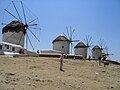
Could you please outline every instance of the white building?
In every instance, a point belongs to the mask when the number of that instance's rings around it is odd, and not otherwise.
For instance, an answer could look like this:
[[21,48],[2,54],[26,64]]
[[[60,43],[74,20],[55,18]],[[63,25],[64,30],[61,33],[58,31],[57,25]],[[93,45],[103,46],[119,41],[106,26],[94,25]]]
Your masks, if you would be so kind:
[[97,45],[93,47],[92,50],[92,57],[97,59],[102,56],[102,49]]
[[70,43],[69,39],[62,34],[61,35],[57,37],[57,38],[52,41],[53,45],[53,50],[62,51],[66,54],[69,54],[69,50],[70,46],[69,47]]
[[25,50],[24,49],[22,46],[13,44],[7,42],[4,42],[0,43],[0,54],[9,54],[7,53],[15,54],[19,54],[20,49],[21,50]]
[[79,42],[74,48],[74,51],[75,55],[80,55],[85,58],[87,58],[87,47],[83,42]]
[[[0,42],[0,55],[10,55],[21,54],[19,53],[28,55],[33,56],[38,56],[36,52],[34,51],[33,51],[26,49],[19,45],[17,45],[10,43],[6,42],[2,42],[1,44]],[[21,51],[22,51],[22,52],[21,53]]]

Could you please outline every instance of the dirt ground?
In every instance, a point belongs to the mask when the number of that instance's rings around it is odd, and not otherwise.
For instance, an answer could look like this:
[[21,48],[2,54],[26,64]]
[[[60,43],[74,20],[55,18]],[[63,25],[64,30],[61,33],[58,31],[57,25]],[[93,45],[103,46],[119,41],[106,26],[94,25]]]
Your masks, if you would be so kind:
[[97,65],[99,64],[95,61],[85,61],[79,60],[65,59],[63,69],[66,71],[64,72],[60,71],[59,68],[59,60],[58,58],[54,58],[36,57],[20,57],[16,58],[8,57],[1,57],[0,55],[0,90],[120,90],[120,65],[109,64],[111,65],[104,67],[103,64],[100,66]]

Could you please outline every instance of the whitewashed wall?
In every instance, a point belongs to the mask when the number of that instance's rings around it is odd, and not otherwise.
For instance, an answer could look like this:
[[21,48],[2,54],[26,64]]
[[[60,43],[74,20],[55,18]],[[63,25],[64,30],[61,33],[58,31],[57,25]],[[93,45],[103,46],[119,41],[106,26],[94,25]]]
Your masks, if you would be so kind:
[[75,48],[74,52],[76,56],[77,55],[82,55],[85,59],[87,56],[87,48]]
[[[22,31],[19,31],[19,33],[11,32],[5,32],[3,35],[3,42],[8,42],[13,44],[20,45],[23,47],[24,47],[24,36]],[[13,34],[13,35],[12,36],[12,34]],[[21,39],[21,37],[22,37],[22,38]]]
[[[13,44],[11,43],[5,42],[1,42],[0,44],[0,48],[1,52],[8,52],[19,53],[20,49],[24,49],[22,46]],[[13,50],[14,47],[14,52]],[[2,47],[2,48],[1,49],[1,47]]]
[[3,50],[0,50],[0,55],[4,54],[3,53]]
[[99,49],[94,49],[96,50],[92,50],[92,56],[93,58],[97,58],[97,60],[100,56],[101,58],[102,51]]
[[[65,54],[69,54],[69,42],[67,41],[57,41],[53,43],[53,50],[64,51]],[[63,47],[65,48],[62,48]]]
[[[20,47],[10,46],[12,45],[9,45],[9,49],[7,49],[7,45],[5,44],[2,45],[2,50],[5,51],[17,53],[19,53],[19,52],[21,48]],[[12,51],[12,48],[14,47],[15,49],[15,51]]]

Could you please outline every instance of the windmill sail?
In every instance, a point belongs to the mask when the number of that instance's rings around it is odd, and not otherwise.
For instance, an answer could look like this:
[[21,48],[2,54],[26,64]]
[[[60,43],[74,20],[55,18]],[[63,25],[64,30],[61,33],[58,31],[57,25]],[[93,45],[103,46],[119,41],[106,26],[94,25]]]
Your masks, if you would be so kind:
[[87,48],[88,54],[87,52],[88,55],[86,56],[91,56],[91,47],[93,46],[92,37],[88,36],[90,35],[85,35],[84,41],[86,46],[87,46]]
[[79,42],[79,40],[74,40],[73,36],[75,31],[75,29],[72,29],[71,25],[70,27],[66,27],[67,33],[68,34],[64,36],[67,36],[70,42],[70,54],[72,54],[73,48],[73,43],[75,42]]
[[[21,45],[23,48],[25,45],[26,44],[26,49],[28,48],[28,43],[30,44],[29,46],[33,47],[31,48],[34,49],[33,46],[34,43],[32,43],[31,38],[32,37],[37,41],[35,42],[40,42],[39,38],[37,38],[39,37],[35,35],[37,34],[33,33],[36,32],[36,30],[34,30],[34,32],[32,30],[35,29],[37,29],[41,30],[38,26],[38,18],[35,17],[31,11],[27,8],[25,6],[22,1],[18,2],[12,1],[12,3],[6,8],[4,10],[6,14],[3,15],[5,15],[9,15],[7,16],[6,17],[6,18],[8,17],[12,17],[12,18],[12,22],[11,22],[5,26],[3,28],[3,32],[2,30],[3,36],[3,40],[4,42],[8,42],[14,44]],[[2,24],[4,24],[6,22],[5,16],[4,17],[4,21],[3,19]],[[10,19],[7,20],[10,20],[11,21]],[[24,42],[26,41],[26,43]]]

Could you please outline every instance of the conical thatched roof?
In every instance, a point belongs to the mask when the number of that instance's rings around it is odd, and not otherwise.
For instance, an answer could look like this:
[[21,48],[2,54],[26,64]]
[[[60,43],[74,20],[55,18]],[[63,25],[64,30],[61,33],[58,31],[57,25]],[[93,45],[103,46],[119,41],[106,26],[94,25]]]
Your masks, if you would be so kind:
[[87,48],[87,47],[83,42],[79,42],[74,48]]
[[98,49],[102,49],[97,45],[92,48],[93,50]]
[[2,33],[9,32],[16,32],[23,31],[24,26],[23,28],[24,24],[23,23],[19,23],[21,22],[17,20],[14,20],[8,24],[4,27],[3,28]]
[[53,43],[57,41],[66,41],[70,42],[69,39],[62,34],[60,35],[55,39],[51,42]]

